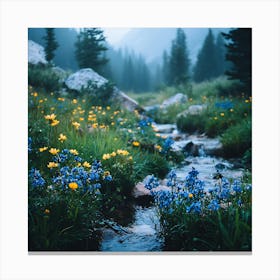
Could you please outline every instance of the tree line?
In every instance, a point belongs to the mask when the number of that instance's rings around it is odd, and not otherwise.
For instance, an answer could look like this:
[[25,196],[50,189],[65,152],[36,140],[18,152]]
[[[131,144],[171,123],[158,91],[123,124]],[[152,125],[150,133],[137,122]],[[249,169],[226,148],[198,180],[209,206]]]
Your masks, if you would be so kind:
[[[239,80],[246,91],[251,93],[251,28],[238,28],[232,29],[227,33],[219,33],[215,39],[211,29],[209,29],[198,55],[195,65],[191,65],[186,35],[182,28],[177,29],[176,36],[172,42],[169,52],[165,51],[162,58],[162,65],[158,67],[152,72],[142,56],[130,51],[115,50],[109,47],[103,34],[103,30],[98,28],[85,28],[80,30],[75,43],[75,55],[79,68],[84,68],[89,67],[113,81],[122,89],[128,91],[141,92],[148,91],[159,85],[174,86],[182,84],[186,84],[191,81],[200,82],[213,79],[222,75],[227,75],[229,79]],[[55,51],[58,47],[53,28],[46,28],[46,34],[43,38],[45,42],[46,57],[49,62],[53,61]]]

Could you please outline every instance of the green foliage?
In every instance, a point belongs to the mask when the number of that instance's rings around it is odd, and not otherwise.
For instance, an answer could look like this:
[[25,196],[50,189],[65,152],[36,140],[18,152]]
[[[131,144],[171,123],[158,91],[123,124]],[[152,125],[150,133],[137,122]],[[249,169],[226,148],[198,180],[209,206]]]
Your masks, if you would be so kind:
[[221,141],[223,145],[223,152],[226,157],[232,157],[245,156],[245,161],[248,161],[248,156],[250,159],[250,155],[249,150],[251,149],[252,143],[252,133],[251,129],[252,125],[250,119],[244,119],[239,123],[227,129],[221,136]]
[[62,86],[59,75],[49,66],[35,65],[30,65],[32,64],[28,65],[28,84],[36,88],[42,89],[50,92],[52,91],[56,91],[60,90]]
[[102,73],[102,69],[103,65],[107,63],[108,60],[105,58],[104,53],[107,49],[105,45],[105,38],[103,34],[103,30],[96,28],[85,28],[80,31],[76,44],[76,50],[75,54],[80,68],[91,68],[100,73]]
[[48,62],[51,62],[55,56],[54,52],[58,47],[59,46],[55,38],[54,28],[45,28],[46,34],[43,38],[45,41],[45,46],[46,58]]

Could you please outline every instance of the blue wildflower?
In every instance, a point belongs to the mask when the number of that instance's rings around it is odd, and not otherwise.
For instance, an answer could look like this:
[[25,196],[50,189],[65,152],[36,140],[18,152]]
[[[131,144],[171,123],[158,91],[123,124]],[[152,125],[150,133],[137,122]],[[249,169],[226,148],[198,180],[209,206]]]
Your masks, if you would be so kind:
[[233,187],[232,185],[233,189],[233,191],[235,191],[237,193],[241,193],[242,189],[241,186],[241,182],[239,180],[235,180],[233,183]]
[[210,204],[208,205],[208,209],[212,211],[217,211],[220,207],[220,205],[216,199],[212,199],[214,200],[211,200]]
[[200,214],[201,212],[201,203],[199,200],[198,202],[194,202],[189,206],[186,207],[186,212],[189,213],[195,213]]
[[28,137],[28,152],[30,153],[32,150],[32,146],[31,148],[32,142],[32,138],[30,137]]
[[35,188],[39,187],[43,187],[44,186],[46,182],[42,176],[41,177],[40,171],[34,168],[32,168],[29,173],[30,178],[31,182],[31,185]]
[[145,180],[144,184],[145,188],[148,188],[146,189],[150,190],[159,186],[159,182],[157,178],[153,175],[149,175]]

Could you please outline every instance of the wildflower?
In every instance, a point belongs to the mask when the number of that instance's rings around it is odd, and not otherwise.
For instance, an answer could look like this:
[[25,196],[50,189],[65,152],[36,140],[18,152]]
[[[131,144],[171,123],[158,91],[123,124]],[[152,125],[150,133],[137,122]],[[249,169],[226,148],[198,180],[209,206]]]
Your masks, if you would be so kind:
[[245,103],[249,103],[250,102],[247,98],[245,101]]
[[82,121],[85,119],[82,117],[80,117],[79,120]]
[[111,125],[114,126],[116,124],[113,122],[111,122]]
[[76,182],[72,182],[68,184],[69,188],[73,190],[77,189],[78,188],[78,184]]
[[83,164],[84,167],[88,168],[92,167],[91,166],[86,160]]
[[53,162],[49,162],[47,166],[47,167],[51,169],[57,167],[58,167],[58,163]]
[[215,116],[214,119],[215,120],[217,120],[219,118]]
[[131,156],[127,159],[132,160],[133,160],[133,157]]
[[117,154],[126,156],[130,153],[128,151],[119,149],[117,150]]
[[47,150],[49,148],[47,147],[43,147],[38,149],[40,150],[38,151],[42,152]]
[[72,154],[77,156],[79,154],[77,150],[75,149],[71,149],[68,151]]
[[55,120],[56,116],[56,115],[52,113],[51,115],[47,115],[43,117],[47,120],[53,120],[51,121]]
[[188,197],[191,198],[193,198],[193,194],[191,193],[189,193]]
[[58,140],[61,142],[63,142],[68,138],[63,134],[61,133],[59,136]]
[[191,212],[199,214],[201,213],[201,202],[199,201],[197,202],[193,202],[190,206],[186,207],[186,212],[189,213],[193,213]]
[[212,211],[217,211],[220,207],[220,205],[216,199],[212,199],[214,200],[211,200],[210,204],[208,205],[208,209]]
[[45,101],[41,99],[40,98],[39,103],[43,103]]
[[132,144],[133,146],[138,147],[140,146],[140,143],[137,141],[133,141]]
[[104,160],[110,159],[111,157],[111,155],[109,154],[104,154],[102,158]]
[[221,115],[220,116],[224,117],[225,115],[223,112],[219,114]]
[[50,214],[50,210],[49,209],[45,209],[44,213],[46,214]]
[[52,121],[51,126],[55,126],[59,124],[60,121],[59,121],[55,119],[55,120]]
[[104,179],[108,181],[112,181],[112,176],[111,176],[109,171],[105,171],[104,174]]
[[231,107],[230,112],[233,112],[235,110],[232,108]]
[[28,152],[31,152],[32,150],[32,146],[31,148],[32,142],[32,138],[30,137],[28,137]]
[[45,184],[46,183],[43,177],[41,176],[40,171],[34,168],[32,168],[29,173],[31,185],[34,187],[43,187]]
[[112,108],[109,106],[107,106],[106,109],[109,110]]
[[110,155],[113,157],[115,157],[117,155],[116,152],[112,152]]
[[162,147],[159,145],[155,145],[155,149],[159,151],[160,153],[162,151]]
[[148,175],[145,180],[144,184],[145,188],[149,189],[147,190],[152,190],[152,189],[157,187],[159,186],[159,182],[157,178],[153,175]]
[[64,102],[65,99],[60,97],[59,96],[58,100]]
[[58,154],[60,150],[55,148],[52,148],[48,151],[53,155],[54,155]]
[[79,129],[80,125],[80,123],[76,122],[72,122],[72,125],[77,129]]
[[98,123],[94,123],[93,125],[92,123],[92,128],[98,128]]
[[74,104],[76,104],[78,102],[77,99],[73,99],[72,102]]
[[233,183],[233,191],[235,191],[237,193],[241,193],[242,189],[241,186],[241,182],[237,180],[236,179]]
[[34,97],[37,97],[38,95],[37,91],[36,93],[35,91],[33,94]]

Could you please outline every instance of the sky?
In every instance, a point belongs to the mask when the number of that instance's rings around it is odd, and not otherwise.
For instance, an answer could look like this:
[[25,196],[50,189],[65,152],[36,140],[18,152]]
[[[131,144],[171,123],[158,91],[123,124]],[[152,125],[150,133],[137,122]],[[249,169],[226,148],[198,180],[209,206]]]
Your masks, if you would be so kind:
[[104,34],[106,38],[109,43],[114,45],[118,43],[122,38],[131,28],[101,28],[104,30]]

